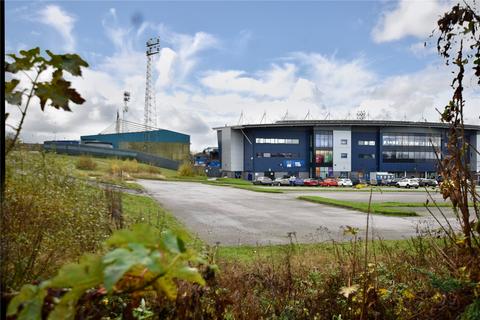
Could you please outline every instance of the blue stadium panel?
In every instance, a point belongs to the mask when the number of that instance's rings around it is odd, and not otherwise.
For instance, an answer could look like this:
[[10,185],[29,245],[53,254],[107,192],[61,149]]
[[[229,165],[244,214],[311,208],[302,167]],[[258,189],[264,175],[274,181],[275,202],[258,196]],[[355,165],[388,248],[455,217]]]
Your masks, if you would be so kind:
[[[312,134],[312,129],[305,127],[287,127],[283,128],[260,128],[243,130],[248,139],[244,138],[244,171],[249,172],[263,172],[267,171],[280,172],[289,172],[310,171],[311,160],[310,147],[310,142]],[[256,143],[256,138],[277,139],[298,139],[299,144],[284,144]],[[265,153],[272,155],[272,157],[264,157]],[[295,166],[294,163],[298,163],[302,166]]]
[[92,141],[97,141],[108,142],[112,144],[114,148],[119,148],[120,142],[154,142],[177,143],[183,143],[190,144],[190,136],[185,134],[180,133],[168,130],[154,130],[156,131],[136,132],[129,133],[107,134],[91,135],[85,136],[81,136],[81,142]]
[[[379,138],[379,133],[377,128],[354,128],[352,130],[351,168],[352,172],[361,172],[368,173],[378,171],[379,165],[379,147],[380,143]],[[372,145],[371,141],[374,141],[374,145]]]

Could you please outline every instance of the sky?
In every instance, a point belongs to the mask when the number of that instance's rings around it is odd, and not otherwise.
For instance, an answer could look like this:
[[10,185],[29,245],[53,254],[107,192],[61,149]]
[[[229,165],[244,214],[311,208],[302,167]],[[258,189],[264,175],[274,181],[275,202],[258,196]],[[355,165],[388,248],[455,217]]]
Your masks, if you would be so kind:
[[[369,119],[388,120],[439,121],[438,111],[448,102],[451,95],[451,71],[436,53],[435,38],[430,37],[439,17],[455,3],[449,0],[425,1],[270,1],[264,2],[242,1],[169,1],[20,1],[6,0],[5,47],[7,54],[38,46],[56,53],[77,53],[90,64],[81,78],[71,78],[72,84],[87,101],[81,105],[74,105],[71,112],[47,108],[43,113],[37,103],[29,110],[21,136],[24,141],[33,142],[56,139],[79,139],[80,135],[97,134],[114,123],[117,111],[122,109],[124,90],[132,94],[126,120],[143,123],[146,66],[145,43],[150,38],[159,36],[161,49],[153,62],[153,75],[158,127],[191,135],[191,150],[199,151],[208,146],[217,146],[216,134],[212,127],[244,123],[274,122],[283,119],[355,119],[358,111],[366,111]],[[480,93],[471,74],[466,78],[466,123],[479,124]],[[6,106],[13,116],[8,120],[13,126],[20,117],[15,107]],[[27,85],[25,75],[21,84]]]

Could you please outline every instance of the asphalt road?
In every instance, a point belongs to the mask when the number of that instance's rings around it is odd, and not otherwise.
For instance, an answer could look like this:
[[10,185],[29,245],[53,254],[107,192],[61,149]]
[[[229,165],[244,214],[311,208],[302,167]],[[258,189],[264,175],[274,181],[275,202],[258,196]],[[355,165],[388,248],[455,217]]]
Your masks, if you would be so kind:
[[[318,242],[332,239],[344,241],[342,226],[358,227],[364,233],[366,222],[366,214],[347,209],[333,207],[297,200],[296,197],[302,192],[291,192],[280,194],[261,193],[225,187],[186,182],[172,182],[149,180],[140,180],[139,183],[144,186],[148,193],[157,200],[203,240],[211,244],[218,242],[222,245],[265,244],[289,243],[287,234],[294,231],[296,240],[300,243]],[[438,227],[431,217],[392,217],[372,215],[370,224],[373,228],[374,235],[386,239],[398,239],[407,238],[416,234],[417,228]],[[427,198],[425,193],[403,193],[374,194],[374,201],[407,201],[422,202]],[[321,196],[349,200],[368,201],[369,192],[317,192]],[[307,196],[313,192],[305,192]]]

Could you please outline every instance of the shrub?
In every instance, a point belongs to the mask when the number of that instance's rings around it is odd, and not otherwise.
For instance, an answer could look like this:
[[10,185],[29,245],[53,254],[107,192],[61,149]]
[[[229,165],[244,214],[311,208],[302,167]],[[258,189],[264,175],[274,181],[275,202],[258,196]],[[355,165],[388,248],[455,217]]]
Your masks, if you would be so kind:
[[121,176],[122,174],[122,166],[121,161],[118,160],[114,160],[110,162],[109,173],[115,176]]
[[181,177],[191,177],[195,175],[195,173],[194,168],[192,164],[188,162],[184,162],[179,168],[178,171],[178,175]]
[[134,160],[126,160],[122,161],[121,166],[121,170],[128,173],[135,173],[139,172],[139,165],[136,159],[132,159]]
[[97,166],[96,162],[90,157],[88,156],[80,156],[76,163],[76,168],[82,170],[95,170]]
[[53,154],[43,154],[23,152],[12,152],[7,159],[5,197],[2,215],[1,248],[2,252],[1,267],[1,282],[5,290],[17,290],[23,283],[50,276],[65,262],[75,260],[85,252],[94,252],[99,248],[99,244],[109,235],[110,229],[106,203],[104,193],[86,183],[70,176]]

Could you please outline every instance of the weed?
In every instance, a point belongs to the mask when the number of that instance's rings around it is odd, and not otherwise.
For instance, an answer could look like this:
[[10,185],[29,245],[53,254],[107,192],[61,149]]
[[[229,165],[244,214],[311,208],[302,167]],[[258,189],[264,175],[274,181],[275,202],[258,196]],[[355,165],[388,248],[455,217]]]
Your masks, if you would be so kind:
[[77,169],[82,170],[95,170],[97,166],[96,162],[90,157],[88,156],[80,156],[75,165]]

